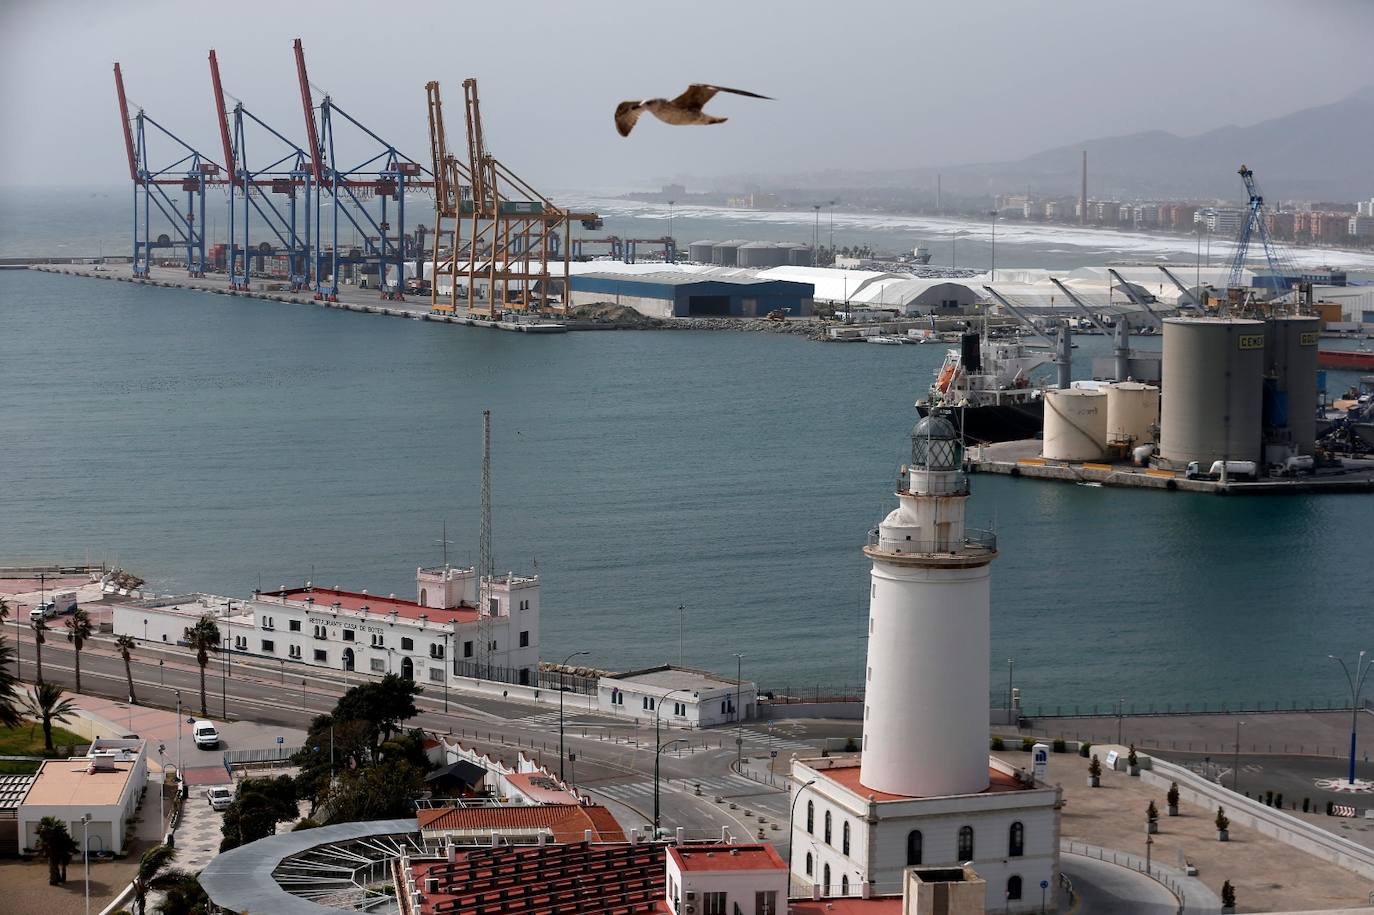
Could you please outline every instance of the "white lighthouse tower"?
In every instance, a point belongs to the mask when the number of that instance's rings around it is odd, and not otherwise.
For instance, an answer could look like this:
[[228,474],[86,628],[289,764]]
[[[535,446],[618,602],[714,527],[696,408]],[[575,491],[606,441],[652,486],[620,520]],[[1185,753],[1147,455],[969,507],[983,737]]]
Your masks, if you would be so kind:
[[911,797],[963,795],[983,792],[989,785],[988,739],[990,603],[990,564],[997,555],[994,535],[965,528],[968,482],[962,471],[959,436],[948,419],[930,414],[913,428],[911,464],[901,471],[897,506],[871,535],[864,552],[872,561],[865,715],[860,782],[866,789]]

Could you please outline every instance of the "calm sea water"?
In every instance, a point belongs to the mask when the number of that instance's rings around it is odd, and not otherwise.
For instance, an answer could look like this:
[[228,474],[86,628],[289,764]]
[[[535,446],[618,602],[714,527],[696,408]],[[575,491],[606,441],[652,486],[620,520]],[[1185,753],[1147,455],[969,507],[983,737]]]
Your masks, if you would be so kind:
[[[410,595],[415,565],[439,561],[441,524],[448,523],[451,559],[468,563],[476,552],[483,408],[494,414],[494,541],[498,567],[544,575],[544,654],[590,649],[594,663],[614,668],[679,660],[679,621],[685,663],[731,672],[741,651],[746,675],[772,687],[837,687],[858,682],[863,668],[867,569],[860,551],[867,530],[893,503],[891,488],[915,415],[911,402],[928,384],[942,348],[825,345],[769,334],[676,332],[510,335],[302,307],[24,272],[0,272],[0,562],[109,558],[168,591],[200,589],[236,595],[304,580]],[[972,516],[995,524],[1002,539],[993,584],[993,694],[1001,695],[1009,656],[1029,707],[1076,704],[1288,701],[1339,695],[1339,672],[1324,656],[1374,644],[1374,597],[1368,585],[1374,496],[1229,498],[1094,489],[979,475],[973,482]],[[1101,341],[1088,338],[1079,351],[1083,366]]]

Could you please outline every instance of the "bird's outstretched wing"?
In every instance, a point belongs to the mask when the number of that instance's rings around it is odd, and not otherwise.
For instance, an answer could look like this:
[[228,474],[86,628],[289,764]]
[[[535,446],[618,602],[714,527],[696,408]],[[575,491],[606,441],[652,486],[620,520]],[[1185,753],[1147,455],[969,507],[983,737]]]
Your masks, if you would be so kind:
[[690,108],[699,108],[705,104],[719,92],[725,92],[755,98],[772,100],[770,97],[743,90],[706,84],[692,84],[686,91],[672,101],[674,105]]
[[617,130],[622,137],[628,137],[643,110],[639,102],[633,101],[623,101],[617,107],[615,113],[615,121]]

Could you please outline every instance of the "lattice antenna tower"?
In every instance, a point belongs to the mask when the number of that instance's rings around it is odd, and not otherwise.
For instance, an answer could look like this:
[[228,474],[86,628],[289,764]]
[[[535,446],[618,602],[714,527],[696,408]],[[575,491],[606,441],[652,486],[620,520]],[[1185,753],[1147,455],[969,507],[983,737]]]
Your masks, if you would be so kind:
[[482,668],[478,676],[484,676],[490,668],[491,654],[490,648],[494,625],[494,618],[490,609],[490,596],[494,575],[494,562],[492,546],[491,493],[491,410],[483,410],[483,457],[481,487],[481,510],[479,540],[479,636],[480,640],[479,663]]

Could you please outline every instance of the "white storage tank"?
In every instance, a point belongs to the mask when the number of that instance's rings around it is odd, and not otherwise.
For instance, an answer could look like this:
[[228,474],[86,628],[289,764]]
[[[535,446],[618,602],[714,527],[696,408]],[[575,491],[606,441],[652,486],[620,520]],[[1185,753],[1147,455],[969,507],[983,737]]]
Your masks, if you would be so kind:
[[1266,342],[1265,322],[1255,320],[1222,318],[1172,318],[1164,320],[1160,457],[1177,468],[1196,460],[1206,469],[1217,460],[1261,461],[1262,376]]
[[1100,391],[1078,388],[1046,390],[1044,397],[1044,426],[1042,454],[1045,459],[1076,462],[1100,460],[1104,455],[1107,436],[1107,395]]
[[712,263],[713,251],[716,242],[712,240],[699,240],[690,243],[688,247],[688,256],[690,261],[694,263],[705,264]]
[[1131,446],[1154,441],[1152,427],[1158,424],[1160,412],[1160,392],[1158,387],[1137,382],[1119,382],[1105,386],[1107,414],[1107,426],[1105,443],[1110,446]]

